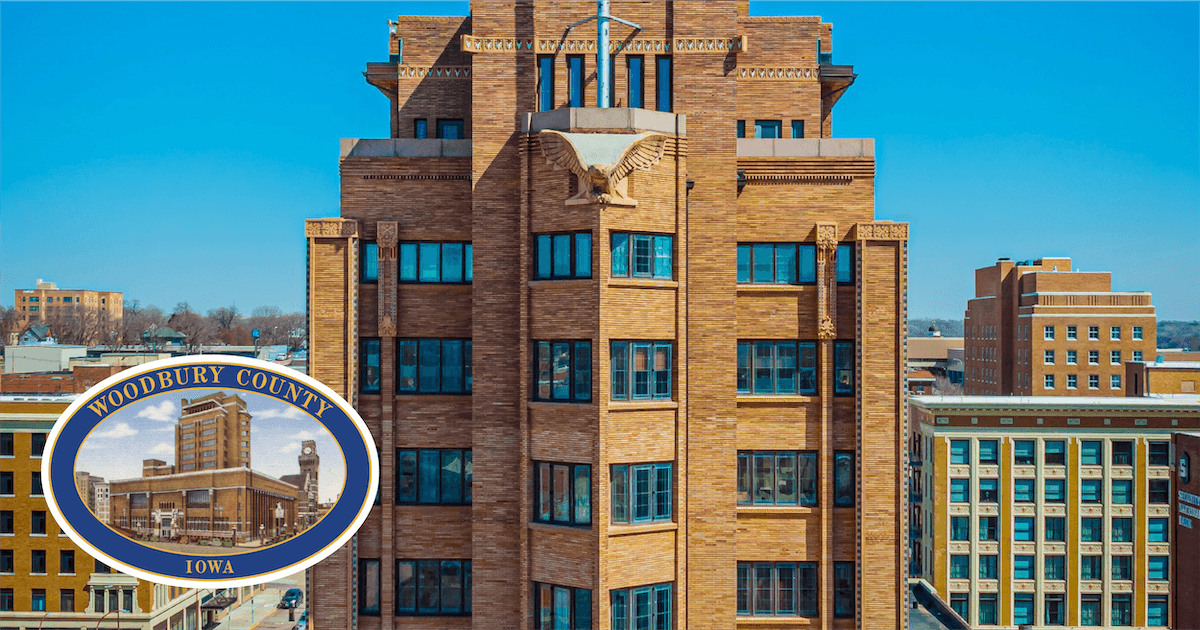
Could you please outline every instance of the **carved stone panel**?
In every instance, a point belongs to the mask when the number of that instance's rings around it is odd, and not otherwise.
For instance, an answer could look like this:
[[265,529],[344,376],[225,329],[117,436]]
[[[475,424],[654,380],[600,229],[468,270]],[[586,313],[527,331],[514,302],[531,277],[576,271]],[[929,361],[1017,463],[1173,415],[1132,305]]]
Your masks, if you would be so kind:
[[395,337],[397,326],[397,265],[398,221],[382,221],[377,223],[378,268],[378,327],[380,337]]

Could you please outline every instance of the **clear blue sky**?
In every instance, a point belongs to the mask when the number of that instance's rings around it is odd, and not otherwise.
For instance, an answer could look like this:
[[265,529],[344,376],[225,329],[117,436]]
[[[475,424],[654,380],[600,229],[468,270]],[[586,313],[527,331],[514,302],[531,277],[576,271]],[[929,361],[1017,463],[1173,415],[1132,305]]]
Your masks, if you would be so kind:
[[[0,6],[0,303],[11,304],[12,291],[44,278],[64,286],[125,291],[126,297],[169,310],[184,299],[200,311],[234,302],[244,313],[262,304],[304,310],[304,218],[338,215],[338,138],[388,136],[388,101],[360,76],[366,62],[387,59],[387,19],[400,14],[465,14],[466,3],[7,3]],[[911,222],[909,315],[960,318],[972,288],[973,268],[991,265],[997,257],[1073,256],[1079,269],[1113,271],[1116,290],[1151,290],[1161,319],[1200,319],[1200,130],[1198,3],[779,3],[752,3],[752,14],[820,15],[834,24],[834,61],[854,65],[859,79],[835,108],[834,136],[877,138],[877,217]]]

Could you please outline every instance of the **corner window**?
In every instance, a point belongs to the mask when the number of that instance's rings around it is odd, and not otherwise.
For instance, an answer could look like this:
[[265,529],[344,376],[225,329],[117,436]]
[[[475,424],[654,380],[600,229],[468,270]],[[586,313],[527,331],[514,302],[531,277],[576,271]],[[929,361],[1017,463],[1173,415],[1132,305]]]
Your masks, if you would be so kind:
[[[574,588],[534,582],[534,630],[592,630],[591,616],[592,597],[590,589]],[[612,628],[617,628],[615,617]]]
[[468,560],[397,560],[395,564],[396,578],[396,615],[404,616],[436,615],[440,616],[467,615],[471,614],[472,563]]
[[358,594],[358,614],[368,616],[380,616],[380,589],[381,579],[379,559],[360,559],[358,570],[359,575]]
[[534,373],[535,377],[533,399],[537,401],[572,402],[590,402],[592,389],[590,341],[553,340],[555,341],[534,341]]
[[742,505],[798,505],[808,507],[818,507],[818,455],[815,451],[785,452],[756,452],[744,451],[738,453],[737,504]]
[[812,284],[816,282],[816,245],[811,243],[791,244],[768,244],[739,244],[737,250],[737,282],[741,284]]
[[548,111],[554,109],[554,82],[555,76],[554,67],[554,57],[551,55],[538,55],[537,60],[538,71],[537,78],[537,84],[538,104],[537,111]]
[[614,232],[611,236],[611,276],[616,277],[637,277],[669,280],[673,278],[673,235],[621,233]]
[[473,451],[452,449],[404,450],[397,449],[396,454],[397,471],[396,488],[396,502],[400,504],[427,504],[460,505],[470,504],[472,500]]
[[658,56],[656,59],[656,107],[657,111],[669,112],[673,111],[673,94],[672,57],[668,56]]
[[627,106],[633,108],[644,108],[644,57],[639,55],[630,55],[626,57],[627,73]]
[[617,400],[660,399],[669,401],[672,397],[672,387],[673,343],[666,341],[643,342],[633,341],[613,341],[611,347],[612,381],[612,399]]
[[673,492],[673,464],[668,462],[654,464],[616,465],[612,466],[611,502],[612,522],[616,524],[630,524],[672,520]]
[[467,339],[398,339],[397,344],[397,392],[403,394],[468,394],[472,392],[473,381],[471,364],[472,342]]
[[562,525],[578,525],[589,526],[591,522],[591,466],[584,464],[571,464],[540,462],[534,462],[535,493],[534,498],[534,521]]
[[473,248],[470,243],[460,242],[404,242],[399,245],[399,282],[404,283],[446,283],[453,284],[470,283],[473,279]]
[[465,139],[465,125],[463,119],[439,119],[437,122],[437,137],[441,139]]
[[534,239],[534,279],[555,279],[592,278],[592,237],[590,232],[576,232],[572,233],[544,234],[536,235]]
[[566,58],[568,70],[568,103],[569,107],[578,108],[584,106],[584,89],[585,67],[583,55],[568,55]]
[[380,392],[381,375],[380,368],[380,338],[363,338],[361,342],[361,355],[360,359],[361,369],[361,383],[360,392],[366,394],[376,394]]
[[374,242],[363,242],[361,249],[361,267],[360,282],[367,284],[376,283],[378,280],[378,245]]

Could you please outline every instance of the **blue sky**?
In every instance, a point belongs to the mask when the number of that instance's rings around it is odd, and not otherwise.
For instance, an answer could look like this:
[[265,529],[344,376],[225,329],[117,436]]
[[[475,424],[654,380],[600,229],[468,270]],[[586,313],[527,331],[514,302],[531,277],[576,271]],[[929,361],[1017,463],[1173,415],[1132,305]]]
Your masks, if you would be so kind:
[[[12,291],[44,278],[65,287],[114,290],[168,310],[184,299],[201,311],[234,302],[244,313],[264,304],[299,312],[305,307],[303,219],[338,215],[338,139],[388,136],[388,101],[360,76],[366,62],[387,59],[387,19],[400,14],[465,14],[466,3],[7,3],[0,8],[0,303],[11,304]],[[834,25],[834,62],[853,64],[859,79],[835,108],[833,136],[877,138],[877,217],[910,222],[909,315],[959,318],[972,291],[972,270],[1004,257],[1073,256],[1077,269],[1113,271],[1116,290],[1151,290],[1162,319],[1200,319],[1200,256],[1199,3],[994,3],[754,2],[751,14],[820,15]]]
[[[174,465],[174,430],[179,418],[182,398],[196,399],[218,390],[186,390],[152,396],[129,405],[108,417],[89,434],[80,449],[75,468],[109,480],[142,477],[142,460],[154,458]],[[310,415],[293,406],[253,392],[239,392],[251,416],[251,468],[274,477],[299,473],[300,440],[314,439],[320,460],[320,500],[324,502],[336,499],[345,481],[345,464],[340,449],[328,430]]]

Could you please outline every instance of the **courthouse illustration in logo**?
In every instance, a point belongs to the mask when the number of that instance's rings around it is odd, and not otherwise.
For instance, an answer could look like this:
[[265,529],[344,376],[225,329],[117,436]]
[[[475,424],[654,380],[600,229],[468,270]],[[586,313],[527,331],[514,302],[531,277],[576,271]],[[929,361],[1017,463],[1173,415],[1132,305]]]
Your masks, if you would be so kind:
[[315,379],[268,362],[235,357],[199,356],[151,362],[115,375],[88,391],[66,410],[50,434],[42,463],[48,504],[65,532],[90,554],[132,575],[161,583],[203,587],[260,583],[310,567],[345,543],[361,525],[375,499],[379,477],[378,457],[371,434],[349,404]]

